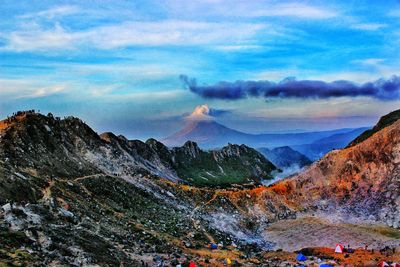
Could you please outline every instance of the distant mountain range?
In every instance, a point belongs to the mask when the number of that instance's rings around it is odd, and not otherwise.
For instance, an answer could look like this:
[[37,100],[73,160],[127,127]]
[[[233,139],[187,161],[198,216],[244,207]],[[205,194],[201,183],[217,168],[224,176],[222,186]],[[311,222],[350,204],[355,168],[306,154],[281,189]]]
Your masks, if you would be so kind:
[[288,146],[282,146],[284,147],[279,147],[271,149],[265,148],[259,148],[258,151],[262,154],[276,166],[281,169],[291,168],[296,166],[297,168],[301,168],[311,164],[313,162],[304,155]]
[[342,133],[338,133],[330,135],[330,136],[319,139],[309,144],[291,145],[292,148],[301,153],[305,155],[310,159],[314,161],[320,158],[330,151],[334,149],[338,149],[346,147],[348,144],[362,133],[368,130],[370,128],[362,127],[364,128],[348,129],[349,131]]
[[200,120],[188,121],[186,126],[181,130],[161,140],[161,142],[171,147],[183,145],[187,141],[195,141],[201,148],[208,149],[223,147],[229,143],[244,144],[251,147],[274,148],[278,147],[289,146],[305,155],[310,159],[315,160],[321,157],[327,152],[336,148],[343,148],[356,137],[367,129],[366,127],[360,128],[347,128],[325,131],[319,131],[296,133],[280,133],[252,134],[241,132],[227,127],[213,120],[208,119],[206,120]]

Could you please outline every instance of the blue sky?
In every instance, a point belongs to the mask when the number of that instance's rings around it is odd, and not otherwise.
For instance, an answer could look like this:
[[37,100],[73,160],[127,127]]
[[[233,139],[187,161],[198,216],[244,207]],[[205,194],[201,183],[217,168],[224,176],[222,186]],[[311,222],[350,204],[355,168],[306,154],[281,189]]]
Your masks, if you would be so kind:
[[328,82],[344,80],[359,84],[400,74],[400,1],[206,1],[0,1],[0,116],[4,117],[17,110],[35,108],[45,113],[50,111],[60,116],[73,115],[81,117],[98,131],[112,131],[133,138],[162,137],[180,128],[185,120],[185,114],[198,105],[206,103],[221,113],[215,119],[235,129],[251,132],[284,131],[296,129],[314,130],[371,125],[382,115],[400,107],[399,98],[381,100],[370,96],[345,96],[324,98],[260,97],[247,97],[235,100],[205,98],[185,88],[179,78],[181,74],[196,78],[199,84],[210,85],[223,81],[232,82],[239,80],[279,82],[287,77]]

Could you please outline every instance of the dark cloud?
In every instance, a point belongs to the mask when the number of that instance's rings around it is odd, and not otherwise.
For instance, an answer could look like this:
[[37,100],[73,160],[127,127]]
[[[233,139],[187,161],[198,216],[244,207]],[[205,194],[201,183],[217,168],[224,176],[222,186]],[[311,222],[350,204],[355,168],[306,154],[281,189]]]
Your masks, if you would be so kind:
[[277,83],[269,81],[244,81],[228,82],[222,81],[212,85],[198,85],[196,79],[190,78],[185,75],[180,75],[180,78],[186,88],[195,93],[205,98],[210,98],[231,100],[235,100],[250,97],[261,97],[270,98],[274,97],[303,98],[310,98],[321,99],[335,97],[346,97],[367,96],[382,100],[387,100],[400,99],[400,76],[393,76],[389,79],[380,79],[375,81],[362,84],[357,84],[351,81],[341,80],[331,82],[327,82],[315,80],[296,80],[296,78],[289,77]]

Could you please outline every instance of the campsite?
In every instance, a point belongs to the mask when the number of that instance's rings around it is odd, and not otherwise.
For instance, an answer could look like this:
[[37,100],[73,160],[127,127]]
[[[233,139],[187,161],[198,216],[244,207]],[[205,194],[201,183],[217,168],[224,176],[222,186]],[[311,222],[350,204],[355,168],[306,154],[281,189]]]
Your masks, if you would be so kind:
[[[214,252],[203,250],[193,250],[190,252],[198,255],[195,261],[198,266],[214,266],[218,267],[229,266],[240,266],[245,262],[250,262],[254,264],[254,266],[260,265],[265,266],[299,266],[303,265],[308,267],[353,266],[365,267],[370,266],[379,266],[380,263],[385,262],[389,264],[400,262],[400,256],[397,254],[388,256],[385,254],[375,250],[366,250],[363,248],[356,248],[353,253],[336,253],[334,248],[322,248],[305,248],[298,252],[273,251],[261,252],[257,258],[256,257],[243,260],[243,255],[241,255],[234,250],[224,249],[224,251]],[[228,266],[226,259],[229,258],[231,263]]]

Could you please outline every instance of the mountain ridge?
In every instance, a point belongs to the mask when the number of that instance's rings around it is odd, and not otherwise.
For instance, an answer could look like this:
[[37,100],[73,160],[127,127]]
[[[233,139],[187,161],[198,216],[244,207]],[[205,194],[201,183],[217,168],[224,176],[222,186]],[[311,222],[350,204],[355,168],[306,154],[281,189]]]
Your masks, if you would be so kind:
[[[251,134],[238,131],[227,127],[209,118],[205,120],[189,120],[183,128],[177,132],[160,140],[165,144],[170,147],[183,145],[187,141],[195,141],[201,147],[207,149],[213,149],[227,145],[229,143],[245,144],[251,147],[264,147],[272,149],[276,147],[289,146],[296,150],[301,150],[300,152],[313,160],[316,160],[331,149],[344,147],[360,133],[368,128],[364,127],[358,128],[346,128],[327,131],[318,131],[295,133],[279,133]],[[337,142],[323,143],[329,141],[329,137],[334,137],[335,135],[343,138]]]
[[365,140],[371,136],[375,133],[391,125],[397,121],[400,117],[400,110],[395,110],[397,111],[393,111],[388,114],[381,117],[375,126],[371,129],[367,130],[360,135],[349,143],[347,147],[350,147],[359,143]]
[[[229,145],[219,150],[209,151],[203,151],[193,142],[186,142],[183,146],[170,149],[154,139],[150,139],[146,142],[135,140],[129,140],[124,137],[108,132],[98,135],[81,120],[71,117],[62,120],[34,113],[22,113],[16,117],[10,119],[11,123],[3,129],[4,135],[0,143],[4,151],[8,152],[7,158],[16,159],[20,164],[48,166],[54,166],[59,170],[69,174],[89,174],[103,171],[107,173],[122,175],[129,173],[150,173],[176,181],[183,181],[204,184],[223,184],[249,182],[257,182],[261,178],[269,178],[270,173],[277,168],[255,150],[246,146],[239,146]],[[34,152],[30,140],[35,142],[42,149]],[[208,168],[201,165],[206,163],[208,167],[212,166],[213,172],[201,171]],[[37,160],[38,153],[42,156]],[[242,161],[245,156],[247,160]],[[69,162],[70,166],[64,162]]]

